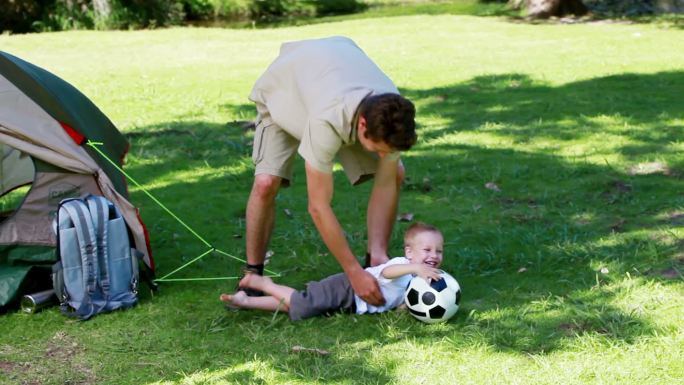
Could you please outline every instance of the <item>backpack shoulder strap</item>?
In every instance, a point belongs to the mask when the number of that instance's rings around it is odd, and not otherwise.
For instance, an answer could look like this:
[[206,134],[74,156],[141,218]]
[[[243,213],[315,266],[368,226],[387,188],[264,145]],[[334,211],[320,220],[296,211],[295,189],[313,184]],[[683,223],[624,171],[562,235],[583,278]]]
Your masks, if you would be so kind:
[[[75,309],[77,316],[84,316],[93,313],[93,304],[91,300],[97,288],[97,281],[98,267],[96,262],[97,248],[95,233],[87,206],[80,200],[74,199],[62,203],[59,210],[63,209],[73,223],[79,248],[82,265],[83,275],[84,298],[79,309]],[[66,218],[60,218],[61,221]]]
[[109,297],[110,282],[109,277],[109,260],[107,246],[107,236],[109,213],[109,202],[104,198],[99,196],[89,195],[85,200],[89,210],[91,220],[93,225],[97,247],[97,258],[99,269],[99,281],[106,301]]

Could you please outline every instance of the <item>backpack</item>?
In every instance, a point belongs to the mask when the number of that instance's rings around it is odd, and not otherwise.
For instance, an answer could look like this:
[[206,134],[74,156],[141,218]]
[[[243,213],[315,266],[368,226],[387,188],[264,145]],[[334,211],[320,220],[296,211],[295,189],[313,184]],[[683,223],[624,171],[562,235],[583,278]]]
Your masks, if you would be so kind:
[[137,296],[139,275],[138,260],[143,254],[132,248],[126,223],[115,205],[105,198],[100,196],[89,195],[85,198],[64,199],[60,202],[53,226],[57,236],[57,253],[58,261],[53,267],[52,279],[55,292],[59,300],[62,313],[71,317],[86,320],[97,314],[134,306],[137,302]]

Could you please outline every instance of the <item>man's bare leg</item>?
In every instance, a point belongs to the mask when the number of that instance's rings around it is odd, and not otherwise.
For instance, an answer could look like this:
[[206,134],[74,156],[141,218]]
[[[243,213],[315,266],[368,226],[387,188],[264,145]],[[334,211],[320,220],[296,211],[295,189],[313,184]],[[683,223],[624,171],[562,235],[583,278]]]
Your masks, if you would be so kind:
[[[252,189],[247,203],[246,216],[246,252],[247,260],[246,271],[258,274],[263,274],[264,265],[266,250],[268,246],[273,229],[275,220],[275,198],[281,184],[282,178],[266,174],[260,174],[255,176]],[[247,295],[254,296],[259,296],[264,293],[239,286],[237,290],[244,290]]]
[[273,230],[275,219],[275,199],[281,184],[282,178],[266,174],[260,174],[255,176],[253,186],[247,203],[246,216],[246,245],[247,263],[251,265],[258,265],[264,263],[266,251]]
[[[369,201],[367,212],[368,242],[368,252],[370,255],[370,266],[375,266],[386,262],[389,258],[387,251],[390,238],[394,223],[396,219],[400,190],[404,177],[404,167],[400,161],[396,166],[396,171],[392,170],[384,175],[392,180],[385,183],[381,180],[375,180]],[[381,177],[378,171],[376,178]]]

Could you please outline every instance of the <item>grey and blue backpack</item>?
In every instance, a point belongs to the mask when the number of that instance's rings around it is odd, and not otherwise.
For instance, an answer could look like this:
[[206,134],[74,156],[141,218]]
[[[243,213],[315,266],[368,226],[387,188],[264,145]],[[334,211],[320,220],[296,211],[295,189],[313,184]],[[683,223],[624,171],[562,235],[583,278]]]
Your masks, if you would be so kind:
[[131,247],[127,225],[116,206],[102,196],[90,195],[82,199],[66,199],[60,202],[54,225],[57,236],[57,253],[58,261],[53,268],[53,284],[63,314],[83,320],[88,319],[97,314],[134,306],[137,302],[139,276],[138,259],[141,253]]

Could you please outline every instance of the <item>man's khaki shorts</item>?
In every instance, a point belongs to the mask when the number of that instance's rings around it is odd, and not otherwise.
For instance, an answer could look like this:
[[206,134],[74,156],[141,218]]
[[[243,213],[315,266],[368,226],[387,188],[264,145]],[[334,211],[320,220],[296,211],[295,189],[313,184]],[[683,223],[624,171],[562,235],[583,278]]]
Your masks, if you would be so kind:
[[[255,166],[255,175],[264,174],[273,175],[283,178],[283,186],[288,186],[292,179],[295,157],[300,143],[297,139],[285,131],[271,120],[270,114],[266,111],[264,107],[257,104],[258,116],[257,114],[252,156]],[[342,147],[337,155],[337,160],[342,166],[350,182],[354,185],[359,184],[372,178],[376,171],[379,158],[377,154],[365,150],[357,141],[351,145]]]

